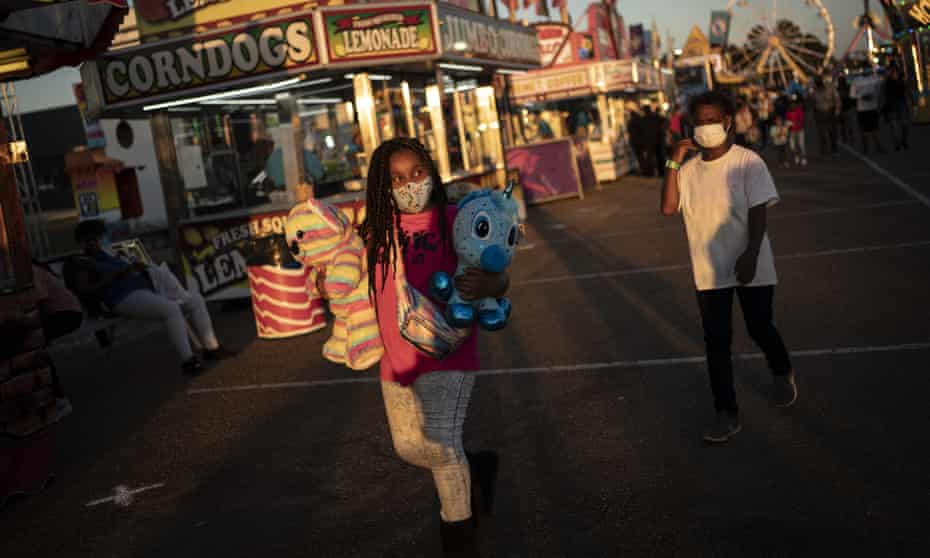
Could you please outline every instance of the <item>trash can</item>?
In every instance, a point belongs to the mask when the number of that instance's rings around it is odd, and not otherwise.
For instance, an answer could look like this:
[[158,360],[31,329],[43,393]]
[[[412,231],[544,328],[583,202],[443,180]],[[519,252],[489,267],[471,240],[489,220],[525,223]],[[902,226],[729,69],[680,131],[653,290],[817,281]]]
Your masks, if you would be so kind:
[[258,338],[266,339],[279,339],[303,335],[324,328],[327,324],[324,302],[318,295],[314,286],[309,281],[310,269],[304,267],[294,259],[287,248],[284,235],[275,234],[254,238],[250,241],[246,251],[246,258],[253,310]]

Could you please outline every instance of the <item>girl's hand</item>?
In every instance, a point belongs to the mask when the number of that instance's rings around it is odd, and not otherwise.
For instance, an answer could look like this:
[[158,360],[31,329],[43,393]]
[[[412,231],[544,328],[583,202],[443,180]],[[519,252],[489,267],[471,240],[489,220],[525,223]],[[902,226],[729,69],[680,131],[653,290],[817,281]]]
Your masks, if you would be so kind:
[[498,298],[506,294],[509,287],[509,277],[506,272],[498,273],[489,272],[476,268],[467,268],[462,275],[455,277],[455,286],[464,300],[471,301],[483,298]]

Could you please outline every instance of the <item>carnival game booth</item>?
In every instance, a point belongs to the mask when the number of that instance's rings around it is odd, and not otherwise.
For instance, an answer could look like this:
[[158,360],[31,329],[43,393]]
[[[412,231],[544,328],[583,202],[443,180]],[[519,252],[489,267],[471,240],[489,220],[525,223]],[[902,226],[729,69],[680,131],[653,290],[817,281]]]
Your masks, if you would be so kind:
[[916,123],[930,123],[930,73],[930,0],[903,1],[897,0],[882,0],[882,4],[894,33],[894,40],[906,75],[911,85],[913,116]]
[[[196,287],[209,301],[254,296],[256,285],[273,283],[268,270],[249,284],[248,248],[256,238],[283,233],[284,218],[297,201],[311,194],[342,207],[357,225],[364,217],[364,179],[372,152],[383,141],[396,136],[416,137],[428,147],[446,184],[503,185],[506,167],[493,82],[502,74],[539,67],[536,33],[531,29],[484,15],[477,1],[473,11],[440,2],[401,2],[324,6],[290,0],[247,1],[201,5],[176,21],[153,8],[150,1],[136,0],[139,39],[135,45],[111,51],[82,71],[89,99],[96,99],[98,111],[112,117],[150,115],[169,214],[175,225],[180,259],[190,288]],[[268,316],[268,328],[259,323],[259,336],[276,337],[302,333],[324,326],[321,304],[312,291],[306,301],[294,301],[293,292],[306,271],[282,270],[279,293],[252,297],[257,316]]]
[[[575,190],[593,187],[600,183],[612,181],[629,173],[635,165],[626,130],[627,104],[648,98],[659,103],[663,77],[655,67],[636,60],[611,60],[570,65],[530,72],[510,78],[511,101],[516,108],[514,116],[515,146],[507,149],[508,166],[520,169],[527,203],[568,196]],[[540,175],[531,166],[554,156],[562,157],[561,163],[554,166],[577,167],[578,185],[564,184],[538,184],[531,177]],[[558,150],[552,146],[559,141],[564,147]]]

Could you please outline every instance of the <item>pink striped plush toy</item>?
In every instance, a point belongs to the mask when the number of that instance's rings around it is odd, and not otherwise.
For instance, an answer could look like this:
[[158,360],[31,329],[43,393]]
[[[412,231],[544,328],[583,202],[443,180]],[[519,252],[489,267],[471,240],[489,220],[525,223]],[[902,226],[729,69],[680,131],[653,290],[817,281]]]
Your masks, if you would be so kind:
[[370,304],[364,244],[347,217],[340,209],[319,200],[311,199],[296,206],[289,213],[286,224],[286,239],[296,259],[305,266],[312,268],[307,288],[315,290],[319,273],[324,272],[323,288],[334,318],[333,334],[323,347],[323,356],[333,362],[345,365],[354,370],[365,370],[378,363],[383,353],[375,312]]

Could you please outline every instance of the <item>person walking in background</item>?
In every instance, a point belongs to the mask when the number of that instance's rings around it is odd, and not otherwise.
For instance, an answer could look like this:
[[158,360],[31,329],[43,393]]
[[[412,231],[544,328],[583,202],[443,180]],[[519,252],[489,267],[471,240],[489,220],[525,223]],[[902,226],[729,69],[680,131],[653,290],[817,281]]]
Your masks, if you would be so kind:
[[[730,98],[719,92],[711,91],[693,98],[691,112],[695,126],[694,141],[687,139],[679,143],[669,162],[661,199],[661,213],[670,217],[680,211],[684,220],[704,332],[710,381],[717,415],[714,423],[703,436],[707,443],[724,443],[741,430],[734,384],[731,350],[732,334],[732,307],[734,295],[738,298],[750,336],[763,351],[774,377],[774,404],[780,407],[792,406],[799,396],[788,352],[774,323],[773,312],[774,289],[777,281],[772,250],[766,230],[767,209],[780,200],[765,162],[756,153],[733,144],[729,132],[734,120],[734,108]],[[685,163],[688,153],[700,150],[700,155]]]
[[839,123],[840,137],[844,143],[849,144],[853,143],[853,127],[851,122],[853,113],[856,106],[856,101],[851,97],[849,80],[843,75],[839,75],[837,86],[841,101]]
[[665,152],[665,143],[668,124],[666,118],[658,111],[650,106],[646,108],[645,124],[647,141],[652,151],[652,160],[651,162],[659,176],[664,176]]
[[748,103],[744,99],[740,99],[737,103],[735,119],[735,128],[736,144],[742,147],[750,147],[751,143],[750,138],[754,123],[754,119]]
[[823,158],[838,152],[837,126],[842,107],[842,101],[839,93],[831,81],[827,81],[819,76],[816,81],[815,102],[815,117],[820,145],[820,154]]
[[895,151],[909,149],[910,113],[908,87],[907,83],[901,78],[900,71],[895,65],[889,69],[884,88],[885,115],[891,129],[892,141]]
[[640,175],[645,176],[652,176],[654,173],[654,164],[652,152],[648,147],[646,119],[635,104],[629,103],[627,107],[627,128],[630,141],[630,145],[633,150],[637,163]]
[[802,101],[799,97],[795,96],[792,99],[791,106],[786,114],[786,119],[791,125],[789,142],[791,153],[793,157],[794,164],[802,166],[807,166],[805,122],[805,112]]
[[858,78],[854,81],[850,89],[850,96],[856,100],[857,118],[862,138],[862,149],[865,154],[869,154],[869,143],[873,144],[878,153],[884,153],[879,134],[879,109],[881,105],[882,83],[880,78],[872,73]]
[[770,128],[770,133],[773,145],[778,156],[778,162],[783,167],[789,167],[789,153],[790,123],[786,122],[784,118],[776,115],[775,121]]
[[768,91],[764,90],[758,94],[757,110],[758,114],[758,122],[760,129],[760,149],[765,149],[768,145],[769,128],[772,124],[772,119],[774,111],[774,106],[772,100],[771,95]]

